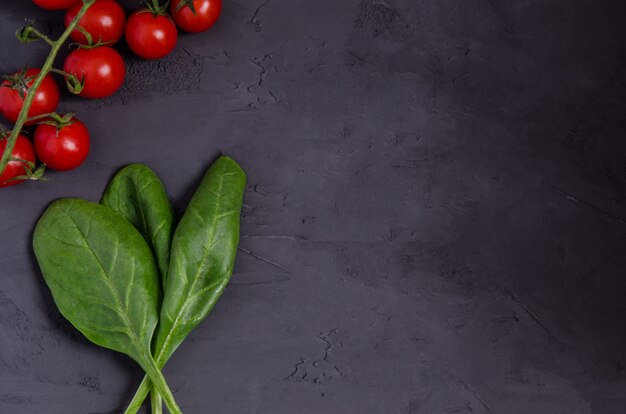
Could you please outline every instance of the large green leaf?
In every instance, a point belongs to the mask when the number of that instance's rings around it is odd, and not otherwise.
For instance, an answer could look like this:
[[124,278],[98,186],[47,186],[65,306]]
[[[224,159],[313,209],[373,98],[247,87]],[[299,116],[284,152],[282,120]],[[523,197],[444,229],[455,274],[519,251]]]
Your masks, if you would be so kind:
[[109,184],[100,202],[121,214],[139,230],[155,253],[161,275],[165,280],[170,258],[170,250],[174,219],[174,211],[168,198],[164,187],[161,181],[154,171],[142,164],[132,164],[125,167],[116,174]]
[[159,288],[158,275],[152,252],[141,235],[130,223],[107,207],[79,199],[63,199],[52,203],[39,221],[35,229],[33,243],[36,256],[46,282],[61,313],[90,340],[98,345],[124,353],[141,363],[145,357],[145,350],[150,348],[151,339],[158,321],[159,309]]
[[161,351],[156,355],[157,362],[164,362],[175,350],[185,338],[210,312],[221,295],[232,274],[239,240],[240,216],[246,182],[245,173],[235,161],[227,157],[220,157],[209,169],[191,201],[175,232],[172,245],[171,267],[164,291],[160,322],[157,336],[156,349]]
[[158,320],[159,286],[158,273],[152,252],[143,237],[133,225],[108,207],[78,199],[63,199],[52,203],[42,216],[36,226],[33,238],[34,251],[45,280],[60,311],[76,328],[95,344],[126,354],[138,362],[146,372],[164,398],[172,413],[181,413],[160,371],[150,353],[151,340]]
[[[167,281],[164,287],[164,296],[156,344],[155,358],[158,366],[162,367],[187,336],[210,312],[223,292],[232,274],[239,238],[240,215],[246,182],[246,175],[238,164],[230,157],[220,157],[209,169],[191,201],[175,232],[172,244],[170,268]],[[145,377],[126,413],[136,413],[149,392],[150,382]]]

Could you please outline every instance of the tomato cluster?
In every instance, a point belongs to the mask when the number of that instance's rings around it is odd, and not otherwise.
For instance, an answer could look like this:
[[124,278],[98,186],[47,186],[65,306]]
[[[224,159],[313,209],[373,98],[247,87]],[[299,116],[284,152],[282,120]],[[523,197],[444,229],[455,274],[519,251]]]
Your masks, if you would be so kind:
[[[71,114],[61,117],[56,112],[60,98],[60,91],[53,77],[48,73],[35,92],[33,102],[28,111],[28,118],[24,125],[30,126],[38,124],[34,132],[34,146],[25,135],[19,135],[12,153],[11,160],[0,177],[0,187],[6,187],[17,184],[28,178],[32,178],[36,171],[37,157],[45,165],[53,170],[62,171],[74,169],[83,163],[87,156],[90,144],[89,134],[85,126]],[[40,71],[39,69],[30,68],[6,77],[0,88],[0,112],[8,121],[15,123],[24,105],[24,101]],[[0,153],[4,153],[7,143],[8,132],[3,131],[0,135]]]
[[[178,28],[189,33],[196,33],[208,30],[215,24],[221,12],[222,0],[173,0],[162,5],[159,0],[146,1],[147,7],[133,13],[127,18],[124,9],[114,0],[96,0],[78,22],[78,26],[69,36],[79,47],[69,53],[64,63],[62,72],[71,91],[86,99],[98,99],[110,96],[122,87],[126,74],[126,67],[122,56],[112,47],[124,37],[130,49],[138,56],[145,59],[159,59],[172,52],[178,40]],[[63,116],[56,114],[60,96],[59,88],[53,77],[49,73],[35,92],[33,102],[28,111],[26,126],[37,125],[34,134],[34,146],[25,135],[20,134],[11,156],[11,160],[0,177],[0,188],[16,184],[33,177],[37,159],[48,168],[59,171],[71,170],[81,165],[89,154],[90,138],[87,128],[71,114]],[[32,85],[40,70],[32,67],[7,77],[0,87],[0,112],[11,124],[16,122]],[[77,16],[83,4],[82,0],[32,0],[36,5],[48,10],[65,10],[65,26],[68,27]],[[5,151],[7,133],[3,132],[0,137],[0,155]]]

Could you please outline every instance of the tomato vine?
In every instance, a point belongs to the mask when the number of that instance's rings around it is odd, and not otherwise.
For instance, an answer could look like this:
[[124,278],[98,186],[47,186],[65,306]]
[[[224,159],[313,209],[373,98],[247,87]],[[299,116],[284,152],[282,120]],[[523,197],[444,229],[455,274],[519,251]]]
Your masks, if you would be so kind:
[[2,174],[11,160],[11,156],[18,137],[28,117],[28,113],[37,91],[44,79],[46,75],[54,70],[53,66],[56,58],[61,48],[65,43],[76,28],[80,20],[89,8],[94,4],[96,0],[82,0],[83,4],[76,16],[67,27],[63,33],[57,40],[53,40],[43,34],[33,27],[31,22],[16,33],[19,40],[26,43],[41,39],[51,46],[51,51],[42,67],[40,72],[29,89],[34,93],[27,93],[24,100],[24,104],[22,109],[7,141],[5,149],[0,160],[0,174]]

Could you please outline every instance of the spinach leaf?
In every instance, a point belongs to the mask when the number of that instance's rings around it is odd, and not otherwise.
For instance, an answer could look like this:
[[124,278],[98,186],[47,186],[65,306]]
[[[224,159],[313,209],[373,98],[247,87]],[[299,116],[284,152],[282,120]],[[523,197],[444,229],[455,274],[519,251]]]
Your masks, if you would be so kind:
[[102,197],[101,204],[106,205],[121,214],[139,230],[155,253],[161,275],[164,281],[166,276],[170,258],[170,250],[174,219],[174,211],[170,203],[163,185],[157,174],[147,166],[140,164],[132,164],[125,167],[116,174],[109,184]]
[[128,355],[142,366],[173,413],[180,412],[167,385],[150,352],[152,337],[158,321],[159,284],[157,269],[151,250],[142,236],[127,220],[107,207],[77,199],[63,199],[52,203],[37,223],[33,239],[33,247],[45,280],[60,311],[72,324],[90,340],[96,344]]
[[171,266],[164,293],[157,339],[158,361],[165,362],[186,337],[210,312],[221,295],[232,274],[239,240],[240,217],[247,176],[233,159],[223,156],[218,159],[209,169],[191,201],[175,232],[172,245]]
[[[173,236],[169,274],[165,285],[160,322],[157,337],[155,359],[158,366],[162,368],[172,354],[188,335],[210,312],[223,292],[232,274],[239,238],[240,215],[247,176],[233,159],[221,156],[209,169],[191,201]],[[149,392],[150,386],[149,378],[145,378],[125,413],[136,413]]]

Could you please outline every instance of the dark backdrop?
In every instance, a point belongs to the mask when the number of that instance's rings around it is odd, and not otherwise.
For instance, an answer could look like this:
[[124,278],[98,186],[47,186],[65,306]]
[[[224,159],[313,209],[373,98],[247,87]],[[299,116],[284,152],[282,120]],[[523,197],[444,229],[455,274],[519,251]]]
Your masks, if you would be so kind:
[[[93,149],[87,164],[72,173],[49,174],[50,182],[26,184],[0,191],[0,413],[118,413],[129,400],[142,374],[130,360],[90,344],[60,317],[37,269],[29,244],[34,223],[49,202],[65,195],[97,200],[113,172],[129,162],[145,162],[161,175],[180,213],[203,171],[221,151],[236,158],[249,174],[240,253],[233,281],[212,315],[190,336],[164,371],[185,413],[393,413],[620,414],[626,412],[626,279],[626,156],[626,86],[625,7],[623,1],[559,0],[350,0],[321,2],[308,0],[225,0],[223,17],[212,32],[183,37],[174,55],[157,62],[140,62],[125,51],[129,72],[124,90],[106,101],[90,102],[65,96],[61,109],[77,111],[93,133]],[[26,0],[3,0],[0,9],[0,72],[7,73],[43,61],[45,45],[19,46],[12,33],[27,18],[37,18],[44,29],[58,34],[62,13],[44,13]]]

